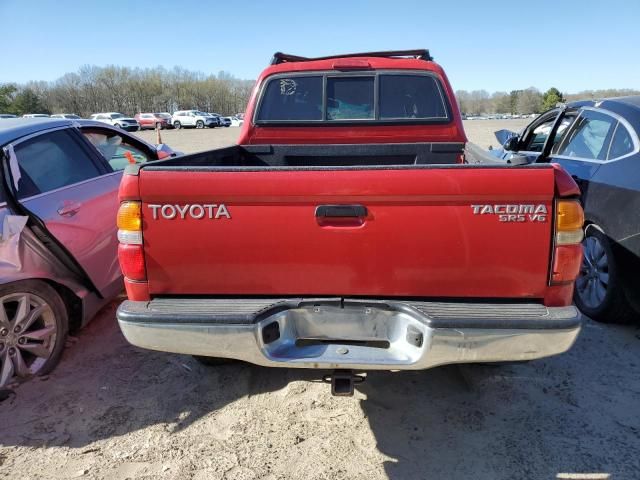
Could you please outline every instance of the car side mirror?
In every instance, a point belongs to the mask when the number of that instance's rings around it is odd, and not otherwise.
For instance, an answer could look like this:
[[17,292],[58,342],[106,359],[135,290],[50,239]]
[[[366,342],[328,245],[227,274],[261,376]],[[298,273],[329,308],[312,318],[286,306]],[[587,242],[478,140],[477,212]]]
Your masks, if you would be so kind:
[[517,136],[513,136],[506,140],[507,141],[503,144],[503,148],[507,151],[518,151],[520,138],[516,135]]

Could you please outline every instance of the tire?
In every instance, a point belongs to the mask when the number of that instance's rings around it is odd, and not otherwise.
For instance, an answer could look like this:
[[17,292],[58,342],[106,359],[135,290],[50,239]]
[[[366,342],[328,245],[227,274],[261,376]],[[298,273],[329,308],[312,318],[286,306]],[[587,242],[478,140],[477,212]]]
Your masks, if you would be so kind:
[[193,358],[201,364],[209,367],[223,365],[235,362],[235,360],[226,358],[211,357],[203,356],[195,356],[194,354]]
[[178,121],[174,121],[173,124],[174,129],[180,129],[181,127],[181,123]]
[[[68,319],[66,307],[59,294],[49,285],[40,281],[28,280],[7,284],[0,287],[0,313],[4,310],[6,320],[0,320],[0,388],[15,381],[49,373],[58,363],[62,354],[68,333]],[[22,324],[22,332],[17,326]]]
[[575,284],[574,301],[577,307],[585,314],[595,320],[605,323],[629,323],[637,316],[626,298],[621,280],[621,276],[613,252],[610,241],[606,235],[596,228],[588,228],[583,243],[583,258],[580,272]]
[[119,124],[117,123],[113,125],[115,126],[113,127],[117,128],[122,129],[122,126]]
[[202,120],[198,120],[196,123],[196,128],[199,129],[203,129],[204,127],[204,122]]

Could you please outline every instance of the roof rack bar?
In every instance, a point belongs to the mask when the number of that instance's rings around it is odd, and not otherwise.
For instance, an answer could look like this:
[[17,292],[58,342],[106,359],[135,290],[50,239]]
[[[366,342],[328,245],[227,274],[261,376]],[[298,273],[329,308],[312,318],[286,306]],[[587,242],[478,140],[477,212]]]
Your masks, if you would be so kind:
[[416,49],[414,50],[399,50],[357,53],[317,57],[312,58],[293,55],[280,52],[275,53],[271,61],[271,65],[289,62],[302,62],[333,59],[340,58],[365,57],[381,57],[385,58],[404,57],[411,57],[427,61],[432,61],[433,59],[427,49]]

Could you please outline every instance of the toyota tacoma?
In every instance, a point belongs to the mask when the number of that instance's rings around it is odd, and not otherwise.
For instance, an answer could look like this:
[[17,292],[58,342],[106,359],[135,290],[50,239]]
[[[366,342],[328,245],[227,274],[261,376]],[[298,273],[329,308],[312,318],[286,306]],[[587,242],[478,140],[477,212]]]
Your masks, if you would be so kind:
[[445,73],[425,49],[309,58],[278,53],[260,76],[250,98],[238,145],[161,161],[127,167],[120,187],[119,256],[128,296],[116,315],[127,341],[139,347],[211,358],[236,359],[264,366],[332,369],[326,377],[336,394],[352,394],[356,371],[425,369],[443,364],[529,360],[560,353],[571,347],[580,329],[581,315],[571,303],[574,281],[580,268],[583,214],[577,184],[555,165],[465,164],[464,159],[465,136],[457,103]]

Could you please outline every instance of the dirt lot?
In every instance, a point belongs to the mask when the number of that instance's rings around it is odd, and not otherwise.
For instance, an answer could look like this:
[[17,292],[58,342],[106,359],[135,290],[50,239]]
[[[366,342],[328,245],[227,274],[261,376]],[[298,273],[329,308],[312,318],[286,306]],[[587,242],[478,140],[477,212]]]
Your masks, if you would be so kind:
[[[203,367],[190,357],[147,351],[129,346],[120,334],[114,319],[118,300],[103,310],[69,345],[59,368],[47,378],[24,384],[0,404],[0,478],[15,479],[65,478],[160,479],[472,479],[483,480],[577,478],[557,475],[584,472],[604,474],[587,478],[640,479],[640,329],[636,326],[607,326],[587,321],[575,346],[565,355],[523,364],[450,366],[414,373],[371,373],[352,398],[331,398],[328,385],[320,383],[321,372],[261,368],[244,364],[232,364],[214,368]],[[225,129],[164,132],[166,142],[186,152],[233,142],[238,129]],[[497,121],[468,121],[470,138],[485,147]]]
[[[240,131],[239,127],[229,127],[227,128],[203,129],[162,130],[161,135],[162,141],[176,150],[189,153],[235,144]],[[470,141],[486,149],[491,145],[495,148],[498,144],[493,132],[502,129],[519,130],[530,123],[531,119],[516,119],[512,120],[472,120],[464,121],[464,127]],[[150,143],[156,143],[156,132],[151,130],[146,130],[137,134]]]

